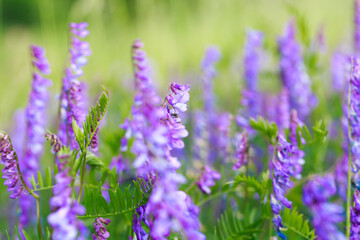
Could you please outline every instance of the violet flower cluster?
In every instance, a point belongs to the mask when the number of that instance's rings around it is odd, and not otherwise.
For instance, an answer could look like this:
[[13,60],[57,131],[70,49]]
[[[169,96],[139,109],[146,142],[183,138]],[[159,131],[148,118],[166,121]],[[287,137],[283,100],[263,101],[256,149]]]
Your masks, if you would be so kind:
[[[85,85],[78,80],[83,74],[82,68],[87,64],[87,57],[91,55],[89,43],[79,39],[86,37],[90,32],[86,29],[88,24],[84,22],[82,23],[71,23],[70,27],[72,35],[71,40],[72,45],[70,49],[70,66],[65,71],[65,75],[63,78],[63,84],[60,99],[60,122],[58,135],[64,145],[68,145],[73,149],[78,148],[78,147],[72,127],[72,120],[74,119],[80,127],[85,115],[85,110],[84,101],[85,95],[84,91]],[[92,145],[96,148],[96,143]]]
[[54,240],[61,240],[65,239],[72,240],[78,239],[79,240],[85,239],[88,232],[83,222],[77,219],[77,215],[81,215],[85,214],[86,209],[75,200],[71,198],[72,189],[71,186],[72,178],[69,174],[69,168],[67,168],[63,162],[60,167],[60,171],[55,175],[56,183],[53,189],[53,196],[50,200],[50,206],[52,211],[49,215],[47,219],[50,225],[53,229],[53,236],[52,234]]
[[346,239],[344,234],[338,230],[337,224],[342,222],[344,219],[344,210],[341,205],[336,204],[330,202],[330,198],[336,194],[336,187],[333,175],[327,175],[323,177],[317,176],[310,180],[303,188],[303,200],[304,204],[308,206],[313,215],[312,224],[314,226],[316,234],[319,240],[342,240]]
[[280,215],[280,211],[282,205],[288,208],[292,208],[292,203],[284,196],[287,190],[293,187],[293,183],[291,182],[290,177],[294,177],[297,178],[301,177],[302,166],[304,163],[304,152],[300,150],[296,147],[286,141],[286,140],[282,135],[278,135],[277,140],[277,145],[275,151],[277,151],[277,158],[272,161],[272,166],[273,178],[272,178],[274,194],[271,194],[271,205],[274,216],[273,221],[276,227],[280,237],[284,237],[280,230],[283,227],[282,222]]
[[197,183],[197,185],[201,191],[207,194],[210,194],[211,192],[210,186],[211,187],[215,185],[215,181],[213,180],[220,180],[221,178],[221,174],[218,172],[213,170],[208,166],[204,166],[204,168],[199,179]]
[[351,212],[350,219],[351,223],[350,236],[350,240],[355,240],[360,239],[360,196],[360,192],[357,188],[354,190],[353,197],[354,205],[350,208]]
[[137,154],[134,165],[137,175],[153,182],[153,188],[152,193],[145,209],[145,216],[142,207],[137,208],[137,216],[134,215],[134,229],[136,236],[140,239],[144,239],[147,234],[141,226],[141,221],[150,227],[149,236],[153,239],[164,239],[170,234],[171,230],[178,232],[183,232],[188,239],[204,239],[204,237],[198,230],[200,226],[198,219],[190,214],[186,200],[186,194],[178,190],[179,184],[184,183],[186,178],[176,173],[181,164],[177,159],[171,155],[171,150],[175,148],[183,148],[184,146],[182,139],[189,134],[181,122],[179,113],[187,110],[186,104],[189,99],[189,86],[185,85],[171,84],[170,89],[172,93],[165,98],[166,102],[160,106],[161,99],[157,94],[153,86],[150,76],[150,69],[147,63],[145,52],[140,49],[144,46],[140,40],[136,40],[133,45],[133,57],[135,73],[135,85],[136,89],[135,102],[132,108],[132,120],[127,119],[121,127],[126,131],[125,136],[121,141],[122,147],[122,151],[126,151],[129,138],[134,138],[134,140],[131,151]]
[[[352,71],[353,73],[350,80],[351,88],[351,94],[350,99],[351,97],[350,108],[350,117],[349,122],[351,130],[351,139],[347,139],[350,141],[352,154],[352,171],[358,172],[360,165],[360,120],[358,116],[360,113],[360,59],[356,58],[352,58]],[[345,109],[346,114],[348,109]]]
[[[206,120],[206,131],[208,131],[208,135],[206,140],[208,143],[207,151],[210,153],[207,155],[208,159],[204,159],[212,163],[218,158],[217,143],[218,137],[216,131],[214,131],[217,127],[217,119],[215,105],[216,100],[214,93],[214,78],[216,77],[217,73],[215,66],[221,57],[220,51],[216,47],[212,46],[208,47],[202,60],[202,64],[201,64],[203,72],[202,80],[203,86],[204,109],[204,113]],[[197,120],[195,118],[194,123],[196,124]]]
[[283,88],[279,93],[275,101],[275,115],[272,116],[271,120],[274,120],[278,127],[280,131],[284,131],[286,129],[290,127],[290,100],[289,92],[287,88]]
[[[65,239],[72,240],[85,240],[88,233],[88,231],[83,222],[77,219],[77,215],[81,215],[85,214],[86,209],[75,200],[71,198],[72,192],[71,184],[73,179],[70,175],[70,169],[66,166],[69,156],[65,155],[63,156],[58,156],[61,161],[59,165],[59,172],[55,176],[56,184],[53,189],[53,195],[50,200],[50,207],[52,212],[49,214],[47,219],[53,230],[52,239],[57,240],[61,240]],[[46,138],[50,140],[54,152],[58,153],[63,146],[60,139],[55,134],[47,134]]]
[[11,192],[10,198],[14,199],[19,197],[22,192],[24,188],[21,182],[19,173],[17,167],[17,161],[18,161],[16,153],[11,143],[11,141],[8,135],[4,132],[0,131],[0,145],[1,163],[5,166],[2,170],[3,175],[2,178],[7,179],[4,181],[4,185],[8,187],[6,191]]
[[109,219],[105,219],[101,217],[97,217],[95,220],[94,225],[95,233],[93,234],[92,235],[93,240],[105,240],[109,238],[110,237],[110,233],[107,230],[105,226],[109,224],[112,221]]
[[243,97],[241,103],[246,109],[237,116],[236,120],[239,125],[243,127],[249,128],[249,118],[256,118],[260,111],[260,104],[261,100],[258,88],[258,77],[260,69],[260,51],[262,46],[263,38],[263,33],[253,30],[247,30],[247,39],[245,44],[243,60],[244,73],[244,77],[246,84],[246,86],[242,93]]
[[290,95],[290,107],[297,110],[301,119],[305,119],[310,113],[313,108],[317,105],[317,101],[316,96],[312,93],[311,88],[311,81],[306,71],[302,56],[301,55],[301,49],[300,45],[296,42],[295,35],[295,29],[294,22],[292,21],[286,26],[285,30],[284,35],[278,39],[279,52],[281,56],[280,63],[280,71],[283,84],[288,90]]
[[244,131],[241,133],[236,134],[234,138],[235,150],[235,156],[236,162],[233,167],[233,170],[237,170],[241,168],[243,166],[248,164],[249,158],[249,145],[247,133],[248,132]]
[[331,66],[332,86],[335,91],[341,93],[343,93],[345,89],[346,83],[346,69],[347,71],[346,67],[348,63],[346,57],[342,54],[338,52],[335,52],[332,58],[331,65]]
[[[33,65],[36,69],[33,74],[32,89],[30,93],[29,101],[25,111],[26,127],[26,131],[24,152],[21,159],[19,159],[23,169],[22,173],[25,181],[28,185],[30,183],[28,179],[33,175],[36,176],[36,174],[39,169],[39,163],[43,152],[44,144],[44,136],[46,129],[46,111],[47,103],[49,98],[48,87],[50,87],[52,83],[49,79],[44,78],[42,75],[50,74],[50,66],[45,55],[45,50],[41,47],[33,45],[31,47],[31,51],[33,58]],[[23,227],[28,225],[31,214],[31,207],[33,200],[31,196],[22,194],[19,202],[21,210],[20,221],[20,226]]]
[[355,0],[354,3],[354,12],[355,10],[354,17],[354,49],[356,54],[359,55],[360,53],[360,4],[359,0]]

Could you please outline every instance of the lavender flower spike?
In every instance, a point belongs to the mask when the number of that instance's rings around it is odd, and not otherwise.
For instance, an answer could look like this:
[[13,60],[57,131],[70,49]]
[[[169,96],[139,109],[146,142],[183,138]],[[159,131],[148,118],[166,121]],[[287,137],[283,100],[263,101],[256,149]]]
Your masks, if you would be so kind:
[[[63,156],[57,156],[63,161],[59,166],[59,172],[55,175],[56,184],[53,189],[53,196],[50,200],[50,207],[52,211],[49,215],[47,219],[50,225],[53,229],[53,234],[52,236],[54,240],[61,240],[65,239],[70,240],[85,240],[88,232],[85,226],[82,221],[78,220],[76,216],[85,214],[86,209],[71,197],[72,190],[71,186],[72,178],[69,174],[70,170],[66,165],[69,157],[67,154]],[[51,140],[51,144],[53,147],[54,152],[58,153],[57,149],[63,147],[62,143],[56,135],[51,135],[51,134],[46,137]]]
[[311,81],[306,71],[302,56],[301,55],[301,49],[300,45],[296,42],[295,35],[295,26],[292,20],[285,29],[284,35],[278,39],[279,52],[281,56],[280,63],[280,71],[283,84],[289,91],[290,97],[290,107],[297,110],[299,114],[300,119],[306,118],[310,113],[313,108],[317,105],[317,101],[316,96],[312,93],[311,88]]
[[208,166],[204,166],[204,169],[198,182],[197,183],[198,186],[201,191],[207,194],[210,194],[211,192],[210,186],[211,187],[215,185],[214,179],[215,180],[219,180],[221,177],[220,173],[217,172],[213,170]]
[[359,55],[360,53],[360,4],[359,0],[355,0],[354,3],[354,23],[354,49],[356,54]]
[[344,210],[341,206],[334,203],[329,202],[330,198],[336,194],[336,188],[334,178],[332,175],[327,175],[323,177],[317,176],[313,179],[308,182],[303,188],[303,201],[310,209],[313,215],[312,223],[315,229],[316,234],[319,239],[324,240],[345,240],[346,238],[344,234],[337,229],[337,224],[342,222],[344,219],[343,214]]
[[[48,79],[44,78],[42,74],[50,74],[50,66],[46,57],[45,56],[45,50],[39,46],[31,45],[31,52],[33,56],[33,64],[35,68],[33,75],[32,87],[28,104],[25,111],[26,130],[25,147],[23,156],[20,160],[21,165],[25,167],[22,173],[25,181],[29,184],[29,179],[32,175],[36,175],[36,173],[39,169],[39,163],[43,152],[44,144],[44,137],[46,126],[46,106],[48,101],[49,95],[47,88],[51,86],[52,82]],[[31,215],[31,206],[34,199],[28,195],[22,194],[20,197],[20,202],[21,214],[19,219],[21,228],[27,226]]]
[[[244,51],[243,63],[244,71],[244,78],[246,83],[246,87],[243,91],[243,98],[241,102],[246,109],[243,114],[246,116],[238,116],[238,123],[242,123],[244,117],[248,119],[251,117],[254,118],[260,113],[260,100],[258,94],[258,78],[260,67],[260,50],[262,45],[263,37],[263,33],[253,30],[247,30],[247,38]],[[250,127],[247,119],[245,127]]]
[[353,73],[350,80],[351,88],[350,116],[349,120],[351,131],[351,138],[349,144],[351,144],[352,160],[352,172],[358,172],[360,165],[360,147],[359,149],[360,143],[360,120],[358,117],[360,114],[360,58],[353,58],[352,63]]
[[249,148],[248,137],[246,131],[245,131],[240,134],[235,135],[235,140],[234,138],[235,146],[235,159],[237,160],[234,166],[233,165],[233,170],[237,170],[248,163],[249,157]]
[[92,234],[92,236],[93,240],[105,240],[109,238],[110,237],[110,233],[107,231],[105,226],[103,225],[107,225],[112,221],[109,219],[104,219],[101,217],[97,217],[94,223],[94,227],[96,234]]
[[278,233],[281,238],[285,239],[285,236],[279,231],[282,227],[282,221],[279,213],[282,205],[288,208],[292,208],[292,204],[285,196],[285,194],[288,189],[293,187],[293,183],[291,182],[290,177],[299,177],[302,169],[301,165],[304,164],[303,155],[304,157],[304,152],[301,151],[296,147],[287,142],[285,138],[281,135],[278,135],[277,140],[277,145],[275,150],[273,150],[277,152],[277,158],[272,163],[272,168],[273,176],[272,180],[273,184],[274,194],[271,195],[271,207],[274,214],[273,221],[277,229]]
[[[71,23],[70,27],[72,35],[71,40],[70,57],[70,66],[65,71],[65,75],[63,78],[63,84],[60,99],[60,121],[58,134],[60,139],[65,145],[69,145],[73,149],[78,148],[78,147],[72,127],[72,121],[74,118],[80,127],[85,117],[86,110],[85,101],[85,85],[78,80],[84,73],[82,68],[87,64],[87,57],[91,55],[91,52],[89,43],[79,39],[86,37],[90,32],[86,29],[88,25],[87,23]],[[93,147],[97,145],[92,142]]]
[[9,197],[13,199],[18,198],[23,190],[23,186],[20,179],[19,173],[17,169],[17,156],[15,151],[14,150],[9,137],[5,132],[0,131],[0,151],[2,163],[5,166],[2,171],[3,175],[2,178],[7,179],[4,181],[4,185],[8,186],[8,192],[12,192],[11,196]]

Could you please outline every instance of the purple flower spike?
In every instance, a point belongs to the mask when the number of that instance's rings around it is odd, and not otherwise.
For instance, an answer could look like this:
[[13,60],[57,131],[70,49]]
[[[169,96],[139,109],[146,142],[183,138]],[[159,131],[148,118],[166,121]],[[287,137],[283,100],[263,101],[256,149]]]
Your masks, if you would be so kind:
[[239,126],[244,127],[252,134],[249,123],[249,118],[256,118],[260,114],[260,110],[261,96],[258,89],[258,77],[260,69],[260,53],[262,45],[263,39],[263,35],[261,32],[253,30],[248,30],[246,34],[247,37],[244,50],[243,63],[244,72],[243,77],[245,81],[245,88],[242,92],[242,98],[241,103],[245,109],[241,109],[236,119]]
[[275,120],[276,124],[277,124],[280,131],[284,131],[285,129],[289,128],[290,124],[290,108],[289,95],[289,91],[285,88],[283,88],[277,97],[276,113]]
[[197,183],[198,186],[201,191],[207,194],[210,194],[211,192],[210,186],[211,187],[215,185],[214,179],[215,180],[219,180],[221,177],[220,173],[217,172],[213,170],[210,167],[206,166],[205,166],[203,171],[198,182]]
[[55,177],[56,181],[56,185],[53,189],[54,196],[50,199],[50,206],[52,211],[49,215],[47,219],[50,225],[53,229],[53,234],[52,236],[54,240],[61,240],[65,239],[72,240],[85,240],[88,232],[85,226],[82,221],[78,220],[76,216],[85,214],[85,208],[76,201],[71,198],[72,189],[70,185],[71,185],[72,179],[69,175],[69,169],[65,167],[65,163],[61,163],[60,170]]
[[[88,35],[89,31],[86,29],[88,25],[87,23],[71,23],[70,26],[72,35],[71,42],[72,44],[69,51],[70,53],[70,66],[65,71],[65,75],[63,78],[63,84],[60,99],[60,122],[58,135],[63,144],[68,145],[73,149],[79,148],[78,147],[72,127],[72,120],[74,119],[80,127],[82,122],[85,118],[87,107],[85,103],[86,95],[86,88],[85,84],[80,82],[78,78],[83,75],[83,68],[87,63],[87,57],[91,55],[91,52],[89,43],[79,39]],[[96,146],[95,141],[91,146]]]
[[300,45],[296,42],[295,35],[295,28],[294,21],[291,21],[286,27],[283,36],[278,39],[279,52],[281,56],[280,63],[280,69],[282,81],[284,86],[288,89],[290,96],[290,107],[297,110],[301,119],[305,119],[311,112],[313,108],[317,105],[317,100],[315,95],[311,91],[311,81],[306,71],[302,56],[301,55],[301,49]]
[[262,45],[263,39],[263,33],[253,30],[248,30],[247,33],[247,40],[245,45],[243,61],[244,69],[244,78],[246,81],[247,89],[251,91],[258,91],[258,80],[260,57],[259,51]]
[[45,51],[42,47],[34,45],[32,45],[31,48],[31,52],[34,59],[33,62],[33,64],[42,74],[47,75],[51,73],[50,66],[50,65],[46,57],[45,56]]
[[354,12],[355,10],[354,17],[354,46],[356,54],[359,55],[360,53],[360,4],[359,0],[355,0],[354,3]]
[[110,233],[109,233],[104,225],[108,225],[111,221],[110,219],[104,219],[101,217],[97,217],[94,223],[94,228],[96,233],[92,235],[93,240],[105,240],[109,238],[110,237]]
[[190,96],[188,92],[190,89],[189,85],[181,85],[174,83],[172,83],[170,89],[172,90],[173,94],[168,95],[166,98],[169,104],[176,110],[183,112],[187,111],[187,106],[186,104],[189,100]]
[[304,164],[303,155],[304,157],[304,152],[300,150],[296,147],[286,141],[286,140],[282,135],[278,135],[277,140],[277,145],[275,150],[273,150],[277,152],[277,158],[272,162],[272,166],[273,178],[272,178],[274,193],[271,197],[271,205],[274,216],[273,221],[278,231],[280,237],[284,235],[280,231],[281,226],[282,228],[281,218],[279,214],[281,204],[288,208],[292,208],[292,204],[285,196],[285,194],[288,189],[293,187],[293,183],[291,182],[290,177],[301,178],[302,165]]
[[[30,183],[29,179],[32,175],[36,176],[36,174],[39,169],[39,163],[43,152],[44,144],[44,137],[46,126],[46,108],[49,97],[48,88],[53,84],[50,80],[43,77],[42,74],[50,74],[50,66],[45,55],[45,50],[39,46],[31,45],[31,52],[33,56],[33,63],[38,71],[33,74],[32,88],[30,94],[29,101],[25,111],[26,133],[23,156],[19,159],[21,164],[25,168],[22,172],[24,179],[28,185]],[[31,211],[31,206],[34,200],[31,196],[23,194],[20,197],[20,207],[21,211],[20,220],[20,227],[24,227],[27,226],[30,219],[33,215]]]
[[2,163],[5,166],[2,171],[3,175],[2,179],[3,178],[7,180],[4,181],[4,185],[8,186],[8,192],[12,192],[11,196],[9,197],[13,199],[18,198],[23,190],[23,186],[20,179],[19,173],[17,169],[17,156],[15,151],[14,150],[9,137],[6,133],[0,131],[0,151]]
[[235,159],[237,160],[234,166],[233,165],[233,170],[237,170],[248,163],[249,157],[249,146],[247,134],[245,131],[240,134],[238,134],[236,135],[234,140],[235,144]]
[[326,240],[336,240],[334,239],[344,240],[346,239],[344,234],[337,229],[337,224],[342,222],[344,219],[343,217],[344,209],[339,205],[329,202],[330,198],[336,194],[336,188],[334,178],[332,175],[327,175],[323,177],[317,176],[308,182],[303,188],[303,201],[310,209],[313,215],[312,223],[315,229],[316,234],[319,239]]
[[346,73],[346,67],[348,63],[345,56],[342,54],[338,52],[337,52],[333,55],[331,63],[331,68],[332,82],[333,90],[337,92],[342,93],[344,92],[347,78]]

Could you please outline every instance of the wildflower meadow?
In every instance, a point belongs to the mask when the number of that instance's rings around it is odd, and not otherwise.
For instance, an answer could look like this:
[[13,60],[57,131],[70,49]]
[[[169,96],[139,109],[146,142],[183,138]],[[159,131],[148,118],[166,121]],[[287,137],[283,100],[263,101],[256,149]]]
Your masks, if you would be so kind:
[[[77,239],[176,240],[284,239],[333,240],[360,240],[360,0],[317,2],[227,0],[127,1],[46,1],[0,0],[0,59],[2,76],[0,80],[0,154],[1,158],[0,239],[36,239],[73,240]],[[311,16],[322,16],[321,21],[315,21]]]

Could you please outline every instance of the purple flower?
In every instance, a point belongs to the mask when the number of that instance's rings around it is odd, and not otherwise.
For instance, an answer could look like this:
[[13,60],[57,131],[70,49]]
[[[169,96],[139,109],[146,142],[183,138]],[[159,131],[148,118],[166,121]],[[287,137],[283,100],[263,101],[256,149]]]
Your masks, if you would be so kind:
[[211,192],[210,186],[211,187],[215,185],[214,179],[215,180],[220,180],[221,178],[221,174],[213,170],[209,167],[208,166],[204,166],[204,168],[199,179],[197,183],[197,185],[201,191],[207,194],[210,194]]
[[351,207],[351,215],[350,219],[351,223],[350,236],[350,240],[356,240],[360,238],[360,191],[357,189],[356,188],[353,194],[354,205],[355,206]]
[[[296,110],[292,110],[290,116],[290,120],[289,135],[289,139],[291,144],[295,146],[299,145],[298,144],[297,135],[297,130],[298,126],[302,127],[303,125],[303,123],[298,119],[297,112]],[[305,140],[302,138],[301,133],[299,133],[300,135],[301,143],[304,144],[305,144]]]
[[347,197],[347,192],[346,194],[347,188],[347,184],[348,164],[348,153],[346,149],[344,152],[344,153],[336,165],[335,170],[335,178],[338,188],[338,192],[341,198],[345,201],[346,201]]
[[85,214],[85,208],[76,201],[71,198],[72,189],[71,187],[72,177],[69,176],[69,168],[65,167],[64,161],[60,166],[60,171],[55,175],[56,183],[53,189],[54,196],[50,199],[50,206],[52,211],[49,215],[47,219],[50,225],[53,229],[53,234],[52,236],[54,240],[64,240],[62,239],[74,240],[76,239],[81,240],[86,239],[87,231],[85,225],[75,216]]
[[[26,122],[25,141],[22,158],[19,158],[20,163],[24,168],[22,172],[25,181],[30,185],[29,179],[32,175],[36,176],[36,173],[39,169],[39,163],[43,152],[44,136],[46,125],[46,106],[49,96],[47,88],[53,83],[50,80],[43,77],[42,74],[46,75],[50,73],[50,66],[45,55],[45,50],[39,46],[31,45],[31,51],[33,58],[33,64],[35,67],[34,71],[37,69],[33,74],[32,88],[31,90],[28,104],[25,110],[25,120]],[[31,205],[34,203],[32,197],[28,195],[22,194],[20,197],[20,204],[21,214],[19,218],[20,227],[24,227],[28,225],[29,219],[33,214],[31,212]]]
[[359,0],[355,0],[354,7],[354,12],[355,10],[354,17],[354,46],[355,52],[358,56],[360,52],[360,5]]
[[234,166],[233,165],[233,170],[237,170],[248,163],[249,157],[249,146],[248,139],[246,131],[244,131],[244,132],[236,134],[234,139],[235,147],[235,159],[237,160]]
[[247,30],[247,39],[245,44],[243,61],[244,73],[244,77],[246,84],[246,86],[242,93],[242,97],[241,104],[246,108],[240,112],[237,117],[237,122],[240,126],[248,128],[250,130],[249,122],[248,118],[255,118],[260,112],[260,95],[258,91],[258,78],[260,67],[260,51],[262,46],[263,38],[263,33],[253,30]]
[[172,83],[170,89],[172,90],[173,94],[169,94],[166,98],[169,104],[176,110],[181,112],[185,112],[187,110],[187,106],[186,104],[189,100],[190,96],[188,92],[190,88],[189,85],[181,85],[174,83]]
[[276,100],[275,110],[276,114],[274,117],[275,117],[275,121],[280,131],[284,131],[285,129],[289,128],[290,124],[290,108],[289,95],[289,91],[285,88],[283,88],[279,93]]
[[4,185],[8,186],[8,192],[12,192],[11,196],[9,197],[13,199],[18,198],[23,190],[23,186],[20,179],[19,173],[17,167],[17,156],[15,151],[14,150],[9,137],[5,132],[0,132],[0,147],[1,161],[4,166],[2,170],[3,175],[2,178],[7,179],[4,181]]
[[230,113],[224,112],[219,114],[218,114],[216,126],[217,138],[217,142],[218,154],[224,163],[225,162],[230,154],[230,150],[229,148],[231,144],[231,126],[233,117]]
[[252,30],[248,30],[247,33],[247,39],[245,45],[243,61],[244,71],[244,78],[246,81],[247,88],[248,90],[257,92],[258,90],[258,79],[260,63],[260,58],[259,53],[262,46],[263,38],[263,33],[258,31]]
[[137,240],[147,240],[148,238],[148,234],[142,227],[142,222],[148,226],[150,225],[147,219],[147,217],[145,213],[146,208],[146,204],[145,206],[141,206],[138,208],[136,210],[137,213],[133,215],[133,229],[136,236]]
[[332,56],[331,66],[332,84],[333,88],[336,92],[343,93],[345,89],[347,76],[346,78],[346,71],[348,63],[345,56],[342,54],[338,52],[337,52]]
[[[73,149],[78,148],[78,147],[72,127],[72,120],[74,119],[80,127],[85,117],[86,111],[85,112],[86,107],[84,102],[85,94],[85,85],[77,79],[83,75],[83,68],[87,63],[87,57],[91,55],[89,43],[79,39],[85,37],[90,33],[87,29],[87,23],[71,23],[70,27],[72,35],[72,44],[70,50],[70,66],[65,71],[65,75],[63,78],[63,82],[62,91],[60,97],[60,122],[58,134],[61,140],[65,145],[69,145]],[[96,149],[96,138],[93,138],[91,146]]]
[[110,233],[109,233],[104,225],[108,225],[111,221],[110,219],[103,219],[102,217],[98,217],[97,219],[96,217],[94,224],[95,234],[92,234],[92,236],[93,240],[104,240],[109,238],[110,237]]
[[277,151],[277,157],[272,163],[272,170],[273,178],[272,178],[274,193],[271,197],[271,205],[274,216],[273,221],[278,231],[279,235],[280,236],[284,235],[279,231],[282,226],[281,218],[279,212],[281,208],[281,204],[288,208],[292,208],[292,204],[285,196],[285,194],[288,189],[293,187],[293,183],[291,182],[290,177],[301,178],[302,165],[304,164],[303,155],[304,157],[304,152],[300,150],[296,147],[287,142],[285,138],[281,135],[278,135],[277,140],[277,145],[275,151]]
[[317,100],[315,95],[311,91],[311,81],[306,71],[301,54],[301,49],[300,45],[296,42],[295,35],[295,28],[294,23],[292,20],[285,29],[284,35],[278,39],[279,52],[281,56],[280,63],[280,72],[284,87],[288,89],[290,96],[290,104],[291,108],[297,110],[299,114],[301,119],[305,118],[309,115],[311,111],[317,104]]
[[50,65],[46,57],[45,56],[45,51],[42,47],[34,45],[32,45],[31,48],[31,52],[34,59],[33,60],[33,64],[42,74],[47,75],[51,73],[50,69]]
[[206,113],[202,111],[195,111],[193,114],[193,135],[192,148],[193,146],[192,153],[193,157],[198,161],[200,161],[208,159],[208,150],[209,146],[208,137],[209,131],[208,133],[207,124]]
[[137,214],[133,217],[134,229],[138,239],[142,239],[146,238],[147,234],[140,224],[143,222],[150,227],[149,235],[153,239],[163,239],[170,234],[171,231],[179,232],[183,230],[187,238],[192,239],[205,239],[193,236],[204,236],[198,231],[199,225],[198,220],[195,221],[187,208],[186,199],[186,194],[178,191],[178,186],[186,181],[183,176],[176,173],[176,169],[180,167],[180,163],[176,158],[171,155],[171,150],[175,148],[183,148],[184,144],[182,138],[187,136],[188,132],[182,124],[178,111],[187,110],[186,103],[189,99],[188,93],[189,87],[186,85],[171,84],[170,89],[172,93],[167,97],[167,101],[161,106],[161,99],[157,94],[154,88],[150,75],[150,69],[147,64],[146,55],[141,49],[144,46],[140,40],[136,40],[133,45],[133,60],[135,76],[135,85],[136,91],[135,100],[132,110],[132,119],[127,119],[121,127],[125,130],[125,135],[121,142],[121,151],[127,151],[128,145],[128,141],[132,138],[134,139],[131,150],[136,156],[134,163],[137,175],[145,178],[153,183],[153,189],[148,203],[145,208],[145,216],[143,206],[140,206],[137,210]]

